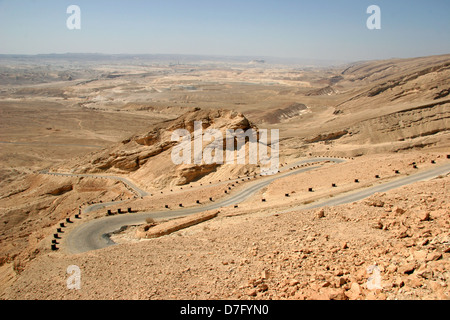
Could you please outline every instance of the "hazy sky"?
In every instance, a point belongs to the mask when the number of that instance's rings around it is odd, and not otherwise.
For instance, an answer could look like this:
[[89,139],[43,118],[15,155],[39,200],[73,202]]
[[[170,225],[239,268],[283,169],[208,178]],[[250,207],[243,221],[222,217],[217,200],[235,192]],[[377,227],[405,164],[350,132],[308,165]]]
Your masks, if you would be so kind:
[[[349,60],[378,59],[396,57],[410,57],[450,53],[450,0],[431,0],[427,1],[407,0],[312,0],[308,1],[294,0],[87,0],[0,0],[0,53],[14,54],[61,53],[152,53],[290,57],[299,58]],[[66,27],[67,7],[73,4],[81,7],[81,30],[70,30]],[[381,30],[369,30],[365,25],[370,15],[365,12],[372,3],[381,7]]]

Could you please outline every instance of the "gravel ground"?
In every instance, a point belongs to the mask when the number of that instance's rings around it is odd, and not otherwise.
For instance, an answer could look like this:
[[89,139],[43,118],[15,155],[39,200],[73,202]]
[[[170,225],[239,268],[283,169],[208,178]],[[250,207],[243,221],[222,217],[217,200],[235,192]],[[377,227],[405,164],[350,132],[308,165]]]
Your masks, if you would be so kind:
[[[67,255],[63,252],[42,254],[28,264],[18,276],[11,265],[1,266],[5,284],[11,284],[2,291],[1,298],[10,299],[297,299],[449,299],[449,223],[450,221],[448,194],[450,178],[445,177],[411,185],[350,204],[336,207],[279,214],[274,210],[261,209],[250,214],[235,214],[231,208],[223,209],[217,218],[157,239],[125,242],[119,245],[79,255]],[[66,282],[69,277],[66,271],[69,265],[77,265],[81,272],[81,290],[68,290]]]

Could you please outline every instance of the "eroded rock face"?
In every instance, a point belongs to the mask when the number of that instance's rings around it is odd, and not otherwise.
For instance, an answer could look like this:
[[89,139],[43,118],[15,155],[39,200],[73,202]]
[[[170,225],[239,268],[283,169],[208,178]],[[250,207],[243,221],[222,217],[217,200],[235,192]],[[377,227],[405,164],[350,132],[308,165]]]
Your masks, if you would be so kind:
[[325,141],[336,140],[348,134],[348,131],[346,130],[342,130],[344,131],[340,131],[326,134],[321,134],[316,137],[312,138],[314,139],[307,140],[308,143],[312,143],[316,142]]
[[274,111],[271,111],[265,114],[262,118],[263,121],[267,123],[273,124],[285,121],[299,116],[306,112],[308,108],[305,104],[301,103],[293,103],[286,106],[287,107],[280,108]]
[[[199,165],[174,165],[171,159],[171,148],[179,143],[171,140],[173,132],[178,129],[186,129],[191,135],[191,140],[194,140],[194,121],[201,121],[203,130],[216,129],[221,131],[224,138],[223,145],[226,146],[226,129],[234,130],[241,129],[245,131],[256,127],[241,113],[229,110],[202,110],[198,108],[186,113],[174,120],[161,123],[144,134],[134,136],[124,140],[112,147],[94,154],[84,162],[67,164],[66,167],[72,171],[86,173],[108,173],[131,174],[145,185],[152,185],[157,188],[162,188],[168,185],[183,185],[199,179],[217,170],[220,165],[215,163]],[[203,140],[203,148],[207,148],[208,142]]]
[[63,186],[62,186],[52,190],[48,192],[48,194],[56,196],[61,195],[68,192],[73,190],[73,186],[72,184],[68,184]]
[[219,165],[214,163],[212,164],[199,166],[197,165],[185,165],[181,166],[177,172],[178,174],[176,185],[182,185],[187,184],[196,180],[210,173],[216,169]]
[[110,170],[116,171],[131,172],[138,170],[151,158],[162,153],[167,150],[171,149],[177,142],[171,141],[172,132],[178,129],[186,129],[192,134],[194,131],[194,121],[201,121],[204,129],[212,128],[221,130],[225,133],[225,129],[238,129],[247,130],[254,127],[244,115],[240,113],[228,110],[205,110],[197,109],[194,111],[188,112],[175,120],[159,124],[157,127],[145,134],[132,137],[123,141],[114,147],[97,154],[91,159],[90,164],[86,166],[85,172],[96,172]]

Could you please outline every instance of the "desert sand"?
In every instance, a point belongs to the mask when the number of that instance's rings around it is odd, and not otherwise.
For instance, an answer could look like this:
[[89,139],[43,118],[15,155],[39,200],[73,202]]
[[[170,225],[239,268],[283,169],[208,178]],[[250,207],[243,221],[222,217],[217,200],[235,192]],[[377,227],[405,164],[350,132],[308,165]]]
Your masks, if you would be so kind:
[[[340,299],[449,299],[450,205],[448,201],[449,180],[448,171],[430,180],[417,182],[342,205],[304,209],[308,205],[448,165],[450,150],[450,55],[360,62],[342,66],[318,67],[286,66],[259,63],[195,61],[178,64],[150,61],[110,63],[94,61],[37,60],[17,61],[9,57],[0,60],[0,174],[2,183],[0,187],[0,299]],[[280,133],[280,172],[274,180],[237,205],[225,206],[205,213],[200,209],[213,198],[216,203],[232,199],[263,179],[260,165],[175,165],[171,160],[173,129],[184,128],[192,133],[193,121],[202,121],[207,129],[278,129]],[[106,219],[107,210],[132,208],[138,214],[165,211],[168,216],[136,223],[109,235],[116,245],[80,253],[71,253],[67,240],[70,234],[91,221]],[[81,290],[67,289],[67,268],[72,264],[81,269]],[[174,218],[169,215],[180,205],[199,211],[190,217]],[[59,234],[57,250],[51,250],[53,236],[67,218],[71,219]],[[146,193],[141,194],[117,177],[122,177]],[[296,162],[315,158],[314,164],[296,166]],[[376,272],[381,282],[374,288],[371,280]],[[309,169],[296,174],[284,176],[289,170]],[[111,203],[103,208],[90,206]],[[339,164],[327,158],[343,160]]]

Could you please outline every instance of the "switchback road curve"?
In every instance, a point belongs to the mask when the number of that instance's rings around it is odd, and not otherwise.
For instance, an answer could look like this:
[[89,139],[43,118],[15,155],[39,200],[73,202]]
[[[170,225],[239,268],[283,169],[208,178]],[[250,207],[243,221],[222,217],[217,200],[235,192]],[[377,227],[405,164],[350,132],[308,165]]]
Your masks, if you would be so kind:
[[[318,165],[309,167],[287,171],[290,168],[283,168],[285,171],[274,176],[266,177],[254,182],[248,183],[246,189],[238,193],[207,205],[170,211],[160,211],[140,213],[99,218],[82,224],[73,229],[65,238],[65,245],[67,252],[75,254],[103,248],[116,244],[109,239],[108,234],[118,230],[124,226],[142,224],[147,218],[160,219],[167,219],[184,216],[238,204],[244,201],[263,188],[278,179],[291,175],[297,174],[318,168]],[[278,213],[288,212],[296,210],[309,209],[325,206],[333,206],[358,201],[378,192],[384,192],[405,185],[420,181],[428,180],[441,175],[450,173],[450,163],[432,169],[393,180],[388,182],[339,195],[330,199],[318,200],[312,204],[295,207]],[[346,161],[341,159],[329,158],[324,157],[299,161],[294,165],[324,161],[328,161],[338,163]],[[112,202],[90,206],[85,210],[92,211],[117,203],[118,202]]]
[[[266,186],[277,179],[291,175],[297,174],[317,168],[319,166],[312,166],[289,171],[290,168],[304,164],[308,164],[327,161],[336,163],[340,163],[346,161],[342,159],[321,157],[301,160],[288,167],[281,168],[278,175],[261,178],[257,181],[246,183],[247,188],[241,192],[219,200],[206,205],[189,208],[181,208],[177,210],[169,211],[163,211],[145,212],[128,215],[120,215],[96,219],[82,224],[78,226],[67,235],[64,242],[66,249],[71,253],[79,253],[103,248],[114,244],[107,235],[118,230],[123,226],[141,224],[148,218],[159,219],[169,219],[221,208],[241,203]],[[99,177],[115,179],[119,178],[125,183],[130,183],[125,178],[84,174],[57,173],[41,172],[43,174],[48,174],[60,176],[70,176]],[[83,212],[89,212],[120,203],[120,202],[99,203],[86,207]],[[142,194],[148,195],[149,194],[142,190]]]

